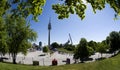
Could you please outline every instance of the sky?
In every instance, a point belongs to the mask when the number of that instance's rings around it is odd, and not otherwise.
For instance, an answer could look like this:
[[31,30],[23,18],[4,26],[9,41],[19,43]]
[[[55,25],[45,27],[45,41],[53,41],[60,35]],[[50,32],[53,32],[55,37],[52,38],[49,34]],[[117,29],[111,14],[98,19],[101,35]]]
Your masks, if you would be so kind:
[[102,11],[98,11],[96,12],[98,13],[94,14],[90,5],[88,3],[87,7],[85,15],[86,15],[85,19],[83,20],[80,19],[76,14],[72,15],[70,15],[70,17],[66,19],[61,20],[57,18],[59,16],[54,12],[56,11],[52,10],[52,4],[55,4],[61,2],[58,0],[46,0],[46,3],[44,7],[43,6],[43,11],[42,15],[38,16],[39,21],[37,22],[36,22],[32,20],[30,21],[31,27],[33,30],[37,32],[38,36],[37,40],[35,41],[34,42],[34,43],[39,44],[40,40],[41,41],[43,46],[46,45],[48,45],[48,26],[50,16],[51,18],[51,27],[52,25],[51,34],[51,43],[56,42],[60,44],[63,44],[67,42],[69,38],[69,33],[70,33],[73,43],[74,44],[78,44],[81,38],[86,38],[88,42],[89,41],[92,40],[97,42],[101,42],[101,41],[106,39],[106,38],[112,30],[113,31],[119,31],[120,29],[120,19],[116,20],[114,20],[114,15],[115,13],[113,9],[111,9],[109,5],[106,5],[105,9],[101,10]]

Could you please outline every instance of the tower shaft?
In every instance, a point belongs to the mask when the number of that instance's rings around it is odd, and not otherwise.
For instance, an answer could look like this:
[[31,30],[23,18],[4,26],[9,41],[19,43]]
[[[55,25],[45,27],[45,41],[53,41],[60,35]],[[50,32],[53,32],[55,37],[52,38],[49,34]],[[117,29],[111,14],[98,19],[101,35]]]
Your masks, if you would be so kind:
[[48,32],[48,46],[50,49],[50,29]]
[[50,49],[50,36],[51,24],[51,20],[49,18],[48,30],[48,46]]

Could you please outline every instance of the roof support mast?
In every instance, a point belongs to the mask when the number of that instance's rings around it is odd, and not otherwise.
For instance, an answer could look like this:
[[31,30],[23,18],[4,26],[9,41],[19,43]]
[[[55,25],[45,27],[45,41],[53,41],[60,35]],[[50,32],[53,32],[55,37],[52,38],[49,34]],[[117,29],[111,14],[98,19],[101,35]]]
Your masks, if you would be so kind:
[[70,34],[69,32],[69,36],[71,43],[72,44],[73,44],[72,39]]

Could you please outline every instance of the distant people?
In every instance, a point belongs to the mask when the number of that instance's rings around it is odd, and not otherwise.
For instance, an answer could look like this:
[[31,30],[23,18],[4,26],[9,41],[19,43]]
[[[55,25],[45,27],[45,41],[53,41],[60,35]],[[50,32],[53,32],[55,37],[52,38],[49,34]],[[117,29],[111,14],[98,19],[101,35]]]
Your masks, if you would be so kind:
[[66,60],[66,64],[70,64],[70,58],[67,58]]
[[54,66],[58,64],[57,60],[55,59],[52,60],[52,65]]

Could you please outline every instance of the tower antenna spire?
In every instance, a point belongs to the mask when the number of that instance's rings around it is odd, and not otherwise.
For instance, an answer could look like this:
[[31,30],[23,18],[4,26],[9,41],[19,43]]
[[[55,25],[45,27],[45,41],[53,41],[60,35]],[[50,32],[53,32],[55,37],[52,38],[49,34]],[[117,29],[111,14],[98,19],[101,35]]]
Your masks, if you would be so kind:
[[48,30],[51,30],[51,16],[49,19]]
[[50,36],[51,24],[51,18],[49,18],[48,29],[48,46],[50,49]]

